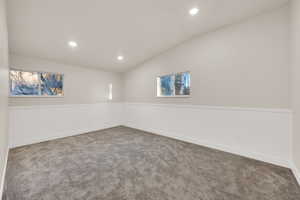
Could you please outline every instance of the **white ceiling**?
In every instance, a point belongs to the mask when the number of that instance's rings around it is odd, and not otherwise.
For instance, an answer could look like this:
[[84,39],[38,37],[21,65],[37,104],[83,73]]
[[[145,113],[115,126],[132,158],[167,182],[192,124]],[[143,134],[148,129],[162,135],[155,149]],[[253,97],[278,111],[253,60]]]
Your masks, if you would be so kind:
[[[17,54],[49,59],[59,62],[103,69],[110,71],[125,71],[154,56],[198,34],[209,31],[221,26],[239,21],[243,19],[285,4],[289,0],[8,0],[8,22],[10,51]],[[196,6],[200,9],[199,14],[193,17],[189,15],[188,10]],[[71,40],[78,42],[78,47],[72,50],[67,43]],[[124,55],[124,62],[116,61],[119,54]]]

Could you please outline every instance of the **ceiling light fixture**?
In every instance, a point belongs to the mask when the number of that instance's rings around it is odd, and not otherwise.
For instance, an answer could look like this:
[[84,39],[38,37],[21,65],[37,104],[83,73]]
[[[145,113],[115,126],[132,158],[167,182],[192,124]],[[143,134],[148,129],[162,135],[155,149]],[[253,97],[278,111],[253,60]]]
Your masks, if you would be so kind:
[[78,44],[74,41],[69,41],[68,44],[71,48],[74,48],[78,46]]
[[124,60],[124,57],[120,55],[121,56],[119,56],[116,58],[120,61]]
[[199,10],[199,9],[195,7],[195,8],[190,9],[189,12],[191,16],[193,16],[197,14],[198,14]]

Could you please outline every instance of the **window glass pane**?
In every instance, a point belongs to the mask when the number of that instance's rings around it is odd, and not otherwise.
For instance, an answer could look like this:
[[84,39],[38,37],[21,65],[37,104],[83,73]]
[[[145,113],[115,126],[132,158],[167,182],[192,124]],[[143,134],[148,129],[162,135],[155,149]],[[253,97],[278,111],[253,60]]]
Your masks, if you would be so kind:
[[113,90],[112,92],[113,88],[112,89],[113,85],[111,84],[109,84],[109,97],[108,95],[109,100],[112,100],[113,96],[112,97],[113,93],[112,94]]
[[175,95],[190,95],[190,74],[189,72],[185,72],[183,73],[179,73],[175,75]]
[[39,84],[38,73],[34,72],[27,72],[11,70],[10,73],[10,93],[12,96],[35,95],[39,95]]
[[160,96],[173,96],[174,94],[174,75],[166,75],[168,76],[164,76],[158,77],[157,82],[157,95]]
[[63,96],[63,74],[56,73],[42,72],[41,74],[40,72],[41,86],[41,95],[46,96]]

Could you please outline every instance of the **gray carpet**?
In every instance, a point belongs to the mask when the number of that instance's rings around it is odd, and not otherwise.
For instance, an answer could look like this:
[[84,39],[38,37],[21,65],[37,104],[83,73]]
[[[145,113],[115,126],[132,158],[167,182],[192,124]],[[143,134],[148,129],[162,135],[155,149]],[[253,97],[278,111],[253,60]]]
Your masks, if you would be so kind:
[[36,144],[13,149],[9,152],[8,168],[6,179],[7,189],[5,193],[7,200],[300,200],[300,189],[290,170],[288,169],[230,154],[200,146],[179,141],[124,127],[118,127],[101,131]]

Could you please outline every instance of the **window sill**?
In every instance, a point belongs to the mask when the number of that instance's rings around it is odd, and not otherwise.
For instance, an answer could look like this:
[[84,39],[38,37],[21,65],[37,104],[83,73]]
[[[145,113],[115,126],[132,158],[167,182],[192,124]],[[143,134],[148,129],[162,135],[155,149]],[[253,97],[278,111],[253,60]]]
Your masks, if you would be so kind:
[[9,96],[9,98],[64,98],[64,96],[33,96],[35,95],[29,96],[30,95],[26,96]]
[[190,98],[193,96],[189,95],[180,95],[176,96],[156,96],[156,98]]

